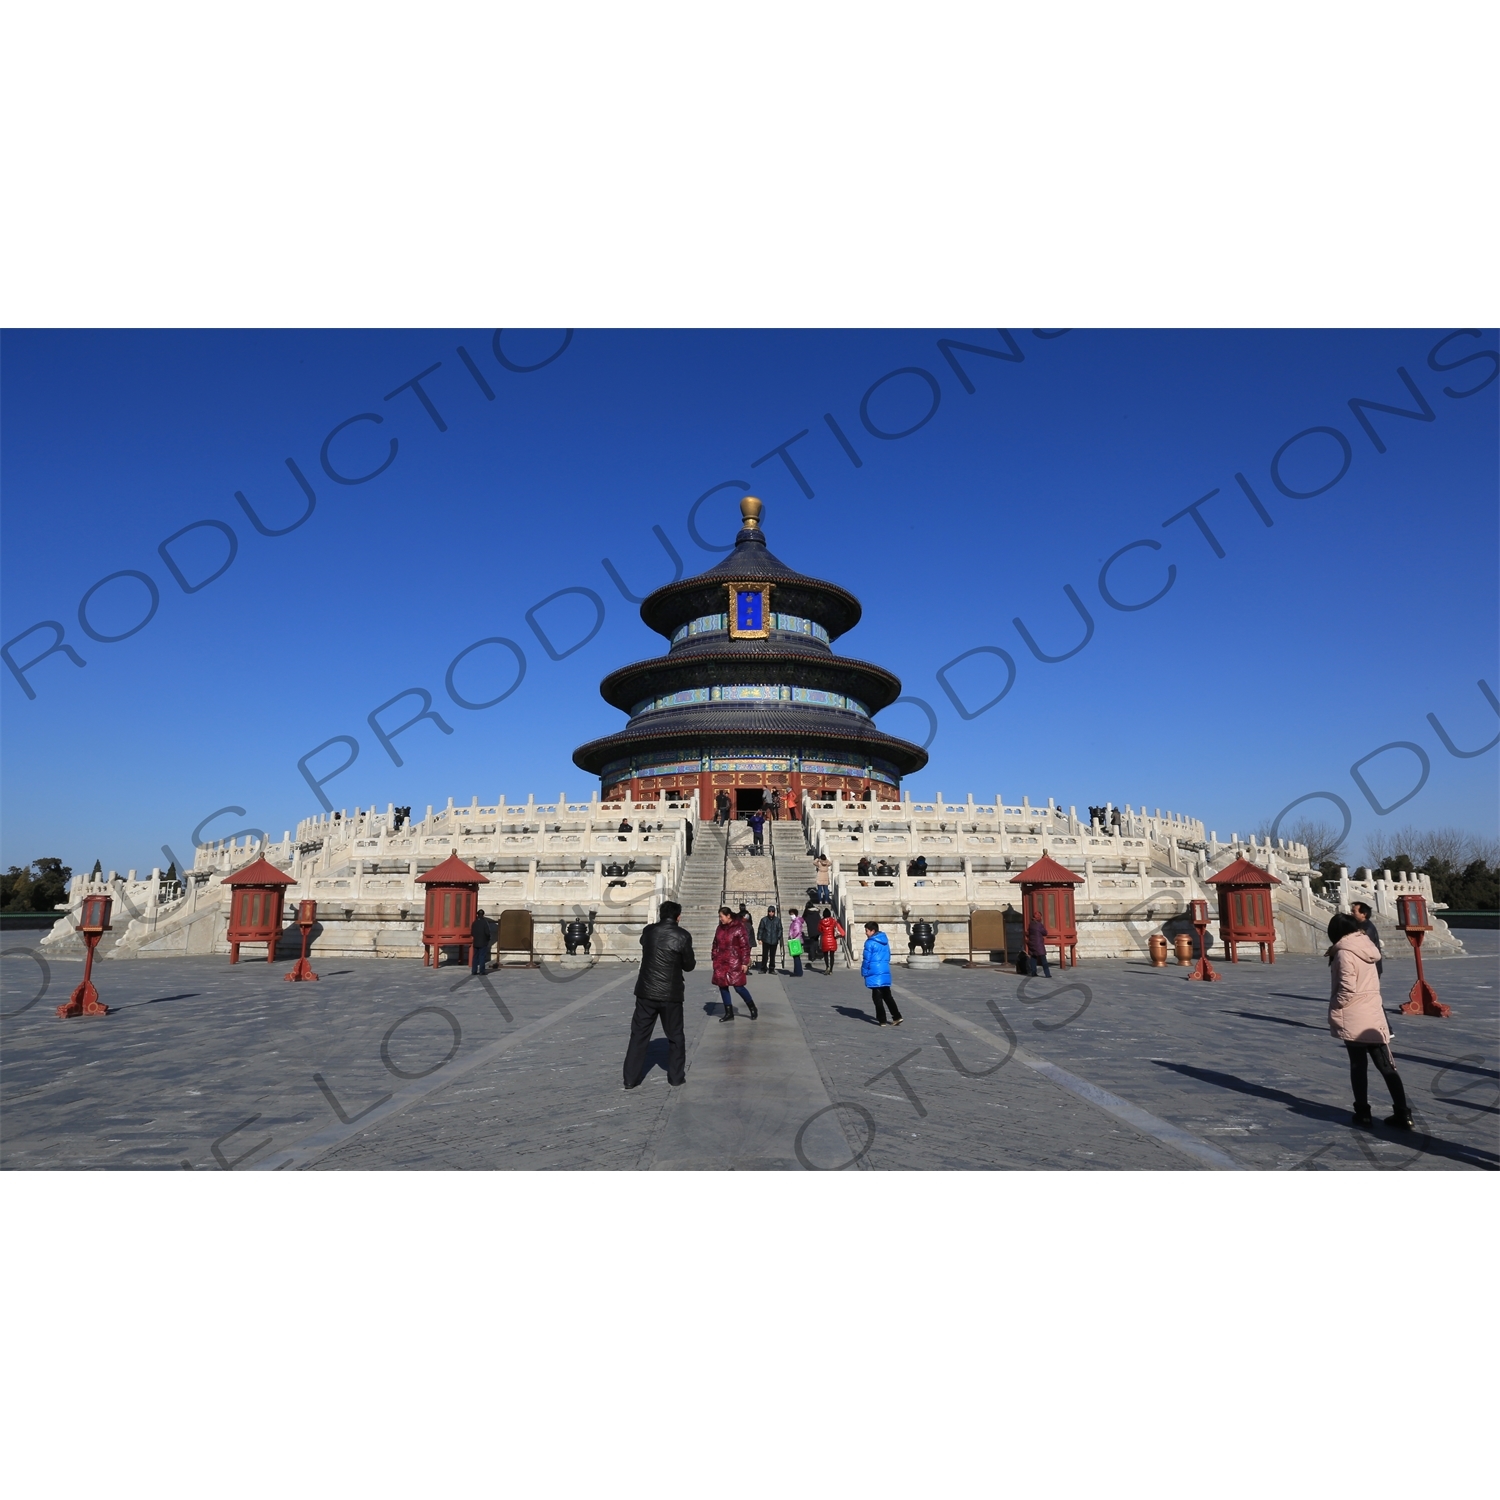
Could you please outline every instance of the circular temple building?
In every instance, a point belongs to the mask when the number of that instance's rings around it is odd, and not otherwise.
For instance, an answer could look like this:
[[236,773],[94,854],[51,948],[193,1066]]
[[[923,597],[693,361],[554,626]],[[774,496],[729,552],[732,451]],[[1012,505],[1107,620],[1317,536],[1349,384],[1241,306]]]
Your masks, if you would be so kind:
[[804,792],[832,799],[896,793],[902,777],[921,769],[929,759],[922,748],[878,731],[872,716],[901,696],[901,681],[883,668],[833,654],[832,642],[859,623],[859,600],[835,584],[798,574],[770,553],[760,523],[761,501],[748,495],[740,502],[744,524],[727,559],[709,571],[659,588],[641,604],[641,619],[669,641],[668,654],[617,669],[599,687],[604,700],[631,716],[624,729],[577,748],[574,763],[601,778],[604,795],[648,799],[698,790],[706,814],[720,788],[730,790],[737,814],[759,806],[775,787],[795,808]]

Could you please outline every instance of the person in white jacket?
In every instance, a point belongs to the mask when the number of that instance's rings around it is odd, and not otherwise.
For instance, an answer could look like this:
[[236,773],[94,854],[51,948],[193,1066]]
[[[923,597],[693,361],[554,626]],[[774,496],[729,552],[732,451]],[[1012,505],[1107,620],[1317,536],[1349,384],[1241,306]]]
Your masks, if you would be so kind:
[[1328,1020],[1331,1033],[1344,1042],[1348,1053],[1354,1100],[1353,1124],[1366,1127],[1374,1123],[1367,1093],[1368,1063],[1373,1062],[1390,1091],[1394,1112],[1385,1123],[1400,1129],[1414,1128],[1403,1084],[1390,1051],[1391,1034],[1382,1002],[1378,969],[1381,950],[1362,933],[1355,917],[1341,913],[1334,916],[1328,926],[1331,991]]

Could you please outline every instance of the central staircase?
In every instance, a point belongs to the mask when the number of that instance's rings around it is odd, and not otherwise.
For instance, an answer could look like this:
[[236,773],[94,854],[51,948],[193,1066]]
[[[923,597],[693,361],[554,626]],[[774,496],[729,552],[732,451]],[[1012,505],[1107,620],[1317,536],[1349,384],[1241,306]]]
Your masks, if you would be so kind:
[[726,844],[724,828],[704,820],[697,825],[693,851],[683,864],[677,900],[682,907],[681,925],[692,935],[695,953],[700,963],[706,963],[724,887]]
[[814,879],[800,822],[785,820],[766,823],[765,854],[753,856],[751,829],[743,822],[723,826],[703,821],[697,826],[693,853],[684,864],[677,900],[683,908],[681,923],[691,934],[699,961],[706,963],[720,906],[727,905],[737,909],[742,901],[751,913],[757,926],[767,907],[774,904],[785,921],[785,903],[805,904],[807,887]]

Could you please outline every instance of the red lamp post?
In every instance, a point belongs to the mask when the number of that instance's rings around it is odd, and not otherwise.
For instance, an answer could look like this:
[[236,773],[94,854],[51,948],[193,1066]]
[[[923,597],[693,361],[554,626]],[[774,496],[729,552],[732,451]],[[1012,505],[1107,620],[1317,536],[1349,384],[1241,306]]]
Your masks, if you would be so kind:
[[247,943],[267,943],[267,962],[272,962],[281,932],[285,888],[296,883],[291,877],[278,870],[262,856],[250,865],[228,877],[223,883],[232,889],[231,906],[227,937],[231,952],[231,963],[238,963],[239,945]]
[[295,923],[301,931],[301,955],[291,971],[283,977],[288,981],[316,981],[320,978],[311,968],[307,956],[307,948],[311,931],[317,920],[317,901],[308,899],[299,902]]
[[1259,945],[1261,962],[1275,964],[1275,925],[1271,887],[1282,884],[1279,880],[1249,860],[1239,858],[1205,882],[1218,888],[1220,935],[1232,963],[1238,963],[1237,943],[1254,942]]
[[81,1015],[106,1015],[110,1009],[99,1001],[97,991],[90,979],[95,950],[104,933],[111,930],[110,921],[113,898],[109,895],[91,895],[84,898],[77,930],[83,936],[87,946],[85,971],[82,982],[73,990],[69,1001],[55,1008],[58,1018],[66,1018]]
[[1073,886],[1084,883],[1083,879],[1044,853],[1038,860],[1010,881],[1022,886],[1022,914],[1023,934],[1035,916],[1041,919],[1045,932],[1044,945],[1057,945],[1059,949],[1059,967],[1076,966],[1077,933]]
[[1210,924],[1208,912],[1208,905],[1205,900],[1197,899],[1189,902],[1189,918],[1198,933],[1200,959],[1193,971],[1187,976],[1188,980],[1216,981],[1221,978],[1210,964],[1207,953],[1207,931]]
[[472,963],[472,926],[477,905],[478,885],[488,883],[488,878],[453,854],[448,858],[431,870],[416,877],[417,882],[427,886],[423,934],[424,966],[439,967],[441,960],[441,948],[449,946],[461,946]]
[[1439,1001],[1435,992],[1425,979],[1421,955],[1421,945],[1426,932],[1433,930],[1424,897],[1417,895],[1404,895],[1397,898],[1398,924],[1412,946],[1416,966],[1417,978],[1407,1002],[1400,1007],[1400,1014],[1451,1017],[1451,1007]]

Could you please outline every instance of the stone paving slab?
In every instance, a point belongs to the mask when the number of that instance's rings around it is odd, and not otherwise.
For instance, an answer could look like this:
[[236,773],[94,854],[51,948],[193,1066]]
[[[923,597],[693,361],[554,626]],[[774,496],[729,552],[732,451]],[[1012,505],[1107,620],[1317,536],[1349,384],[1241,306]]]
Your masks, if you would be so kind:
[[[1147,964],[1099,963],[1033,980],[991,969],[896,970],[898,985],[934,999],[995,1036],[995,1048],[980,1068],[998,1060],[1006,1044],[991,1004],[1006,1018],[1026,1049],[1166,1120],[1252,1168],[1494,1169],[1500,1165],[1500,971],[1490,934],[1479,934],[1470,954],[1431,963],[1428,976],[1456,1014],[1447,1020],[1396,1015],[1414,975],[1409,952],[1393,951],[1384,982],[1398,1065],[1423,1131],[1356,1130],[1350,1125],[1347,1056],[1326,1027],[1327,965],[1321,957],[1283,957],[1275,964],[1218,965],[1223,978],[1214,984],[1187,983],[1180,968],[1154,969]],[[925,1047],[907,1071],[930,1069],[949,1097],[961,1078],[937,1038],[942,1026],[914,1015],[898,1032],[876,1030],[872,1005],[831,996],[813,1011],[863,1010],[867,1032]],[[868,1046],[840,1069],[839,1085],[859,1090],[854,1074],[872,1060]],[[1383,1085],[1371,1071],[1371,1098],[1378,1115],[1390,1112]],[[893,1132],[915,1113],[909,1104],[890,1119]],[[961,1080],[977,1091],[984,1081]]]
[[[1197,1164],[1015,1062],[1009,1038],[984,1002],[993,986],[974,990],[967,1015],[989,1043],[902,999],[903,1025],[879,1029],[859,973],[839,967],[830,976],[817,969],[785,982],[835,1099],[848,1102],[847,1116],[872,1168],[888,1170],[1070,1168],[1188,1170]],[[951,965],[896,984],[940,997],[946,1010],[968,976]]]
[[[392,960],[331,960],[317,985],[285,984],[286,963],[229,965],[222,957],[102,963],[95,974],[111,1016],[58,1021],[52,1011],[81,976],[81,962],[53,961],[46,995],[24,934],[5,935],[0,991],[0,1167],[23,1168],[683,1168],[913,1170],[1047,1168],[1193,1170],[1212,1163],[1151,1126],[1154,1120],[1249,1169],[1462,1170],[1500,1167],[1500,987],[1493,934],[1474,933],[1470,956],[1433,962],[1429,976],[1456,1014],[1448,1021],[1393,1017],[1396,1053],[1424,1131],[1414,1136],[1349,1128],[1346,1054],[1325,1030],[1326,963],[1309,957],[1227,967],[1219,985],[1185,984],[1182,969],[1103,961],[1033,982],[993,969],[895,970],[907,1021],[879,1030],[857,971],[751,978],[763,1019],[720,1024],[716,990],[695,975],[687,1008],[689,1084],[667,1090],[664,1038],[654,1040],[646,1080],[633,1092],[619,1086],[635,971],[616,967],[503,972],[487,981]],[[1412,980],[1408,954],[1387,962],[1387,1008],[1393,1011]],[[1089,1089],[1130,1106],[1124,1118],[1086,1097]],[[1087,1085],[1082,1092],[1053,1081],[1063,1074]],[[1371,1075],[1378,1111],[1384,1087]]]
[[653,1169],[800,1169],[799,1154],[819,1153],[840,1161],[849,1151],[838,1121],[826,1110],[832,1101],[780,980],[774,976],[751,976],[759,1016],[753,1021],[738,997],[733,997],[736,1019],[700,1026],[690,1063],[692,1086],[672,1091],[667,1110],[642,1164]]

